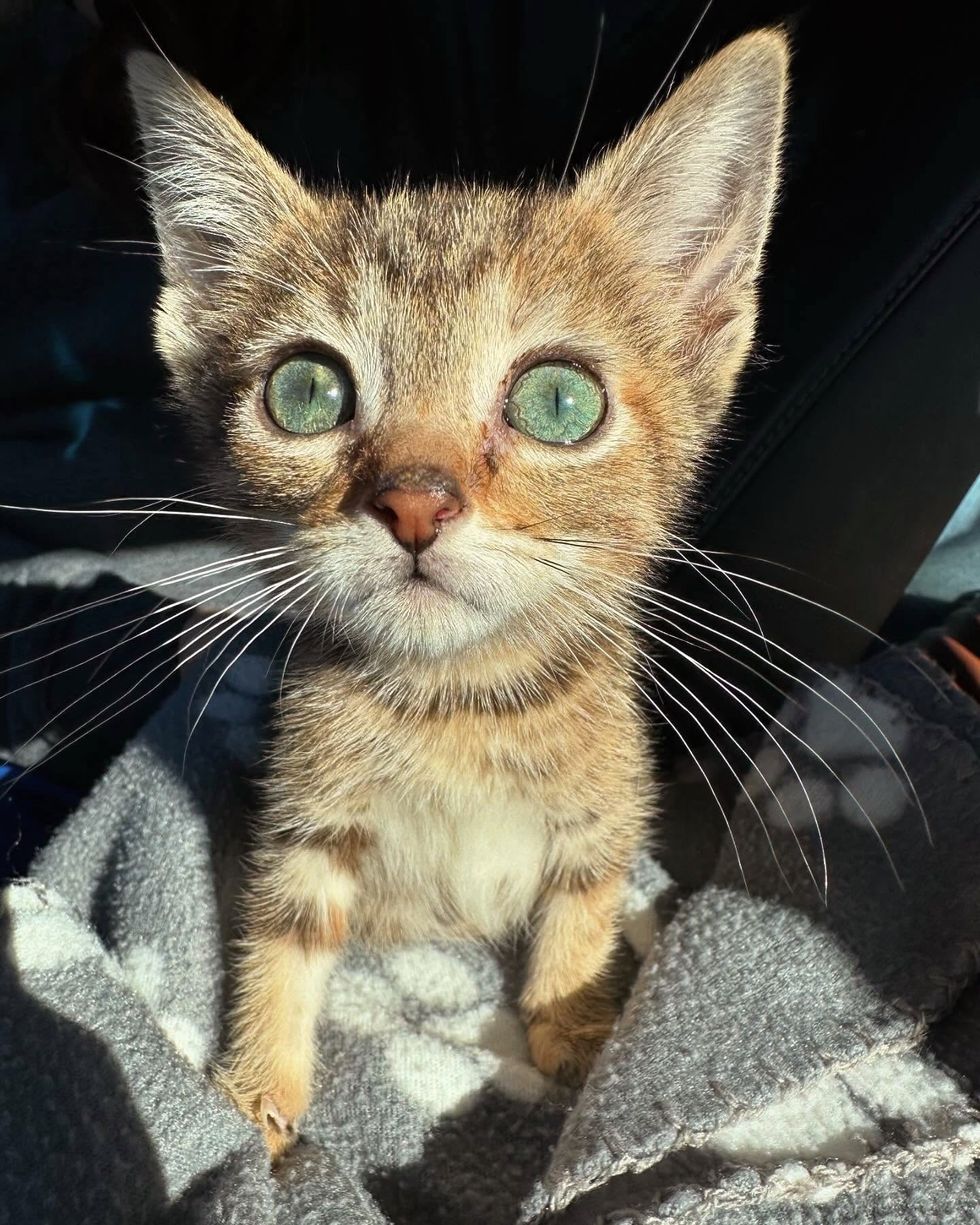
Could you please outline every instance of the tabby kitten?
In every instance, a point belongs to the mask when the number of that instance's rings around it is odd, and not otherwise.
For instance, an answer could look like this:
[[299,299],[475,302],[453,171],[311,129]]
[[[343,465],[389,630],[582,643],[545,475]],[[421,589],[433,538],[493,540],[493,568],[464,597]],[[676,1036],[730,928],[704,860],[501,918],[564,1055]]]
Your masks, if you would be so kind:
[[770,29],[738,39],[691,76],[663,106],[568,186],[513,190],[455,185],[363,195],[309,190],[284,170],[204,88],[148,53],[134,53],[128,66],[165,279],[156,317],[157,342],[212,482],[227,504],[270,521],[247,523],[249,547],[289,547],[271,599],[305,615],[308,631],[291,657],[244,894],[227,1043],[215,1080],[263,1132],[274,1158],[289,1147],[311,1095],[317,1014],[332,966],[348,937],[375,945],[450,937],[494,939],[527,925],[531,948],[521,1003],[532,1058],[542,1072],[577,1081],[587,1072],[617,1015],[609,977],[624,877],[655,810],[655,790],[634,678],[633,591],[668,535],[750,348],[756,312],[756,281],[775,194],[788,58],[784,35]]

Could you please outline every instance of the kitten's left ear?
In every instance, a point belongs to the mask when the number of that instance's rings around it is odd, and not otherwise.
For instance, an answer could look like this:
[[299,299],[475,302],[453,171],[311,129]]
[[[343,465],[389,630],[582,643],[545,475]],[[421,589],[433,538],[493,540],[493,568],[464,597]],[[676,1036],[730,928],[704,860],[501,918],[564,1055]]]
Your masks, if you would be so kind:
[[297,181],[248,133],[225,106],[194,79],[183,74],[158,55],[136,50],[127,57],[128,82],[143,152],[146,185],[168,283],[198,289],[220,279],[244,253],[262,247],[277,224],[291,214],[296,218],[308,197]]
[[685,81],[663,105],[582,175],[572,196],[573,202],[612,220],[616,243],[635,270],[639,287],[649,284],[659,302],[651,304],[668,318],[682,356],[710,378],[719,392],[728,394],[749,350],[755,323],[755,284],[776,195],[787,82],[788,44],[781,30],[763,30],[740,38],[722,50]]

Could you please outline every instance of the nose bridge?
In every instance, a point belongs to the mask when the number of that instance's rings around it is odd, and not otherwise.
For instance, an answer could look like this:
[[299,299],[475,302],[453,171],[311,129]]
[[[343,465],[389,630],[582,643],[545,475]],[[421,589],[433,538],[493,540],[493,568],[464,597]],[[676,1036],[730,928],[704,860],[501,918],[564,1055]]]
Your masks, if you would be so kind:
[[398,467],[386,468],[378,477],[374,492],[377,497],[393,490],[417,500],[424,497],[434,498],[447,497],[462,498],[460,483],[455,474],[446,469],[429,463],[414,462]]
[[449,419],[420,421],[417,410],[410,415],[406,411],[404,424],[389,426],[376,437],[375,448],[377,478],[380,482],[393,472],[403,473],[408,480],[424,480],[427,473],[437,472],[448,475],[461,485],[465,482],[467,467],[465,440],[465,424],[462,420],[454,421]]

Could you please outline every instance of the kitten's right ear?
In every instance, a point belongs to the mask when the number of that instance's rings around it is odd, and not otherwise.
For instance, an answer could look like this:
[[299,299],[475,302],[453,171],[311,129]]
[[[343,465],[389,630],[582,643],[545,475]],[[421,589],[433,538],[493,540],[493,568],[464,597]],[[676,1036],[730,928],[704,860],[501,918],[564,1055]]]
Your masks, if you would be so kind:
[[261,248],[283,217],[297,214],[306,197],[298,182],[247,132],[226,107],[193,78],[184,75],[160,56],[137,50],[127,57],[128,87],[134,106],[146,186],[168,283],[202,287],[234,271],[235,261],[250,250]]

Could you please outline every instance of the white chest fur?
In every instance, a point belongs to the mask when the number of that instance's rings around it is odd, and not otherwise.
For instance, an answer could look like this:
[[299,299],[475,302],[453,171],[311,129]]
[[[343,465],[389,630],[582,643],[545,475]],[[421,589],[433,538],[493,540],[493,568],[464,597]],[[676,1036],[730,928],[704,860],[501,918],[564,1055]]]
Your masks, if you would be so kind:
[[352,916],[354,929],[367,939],[397,935],[400,939],[459,934],[495,938],[527,919],[539,893],[547,847],[544,815],[538,806],[507,789],[474,787],[440,793],[414,791],[380,797],[367,822],[373,845],[361,864],[360,895]]

